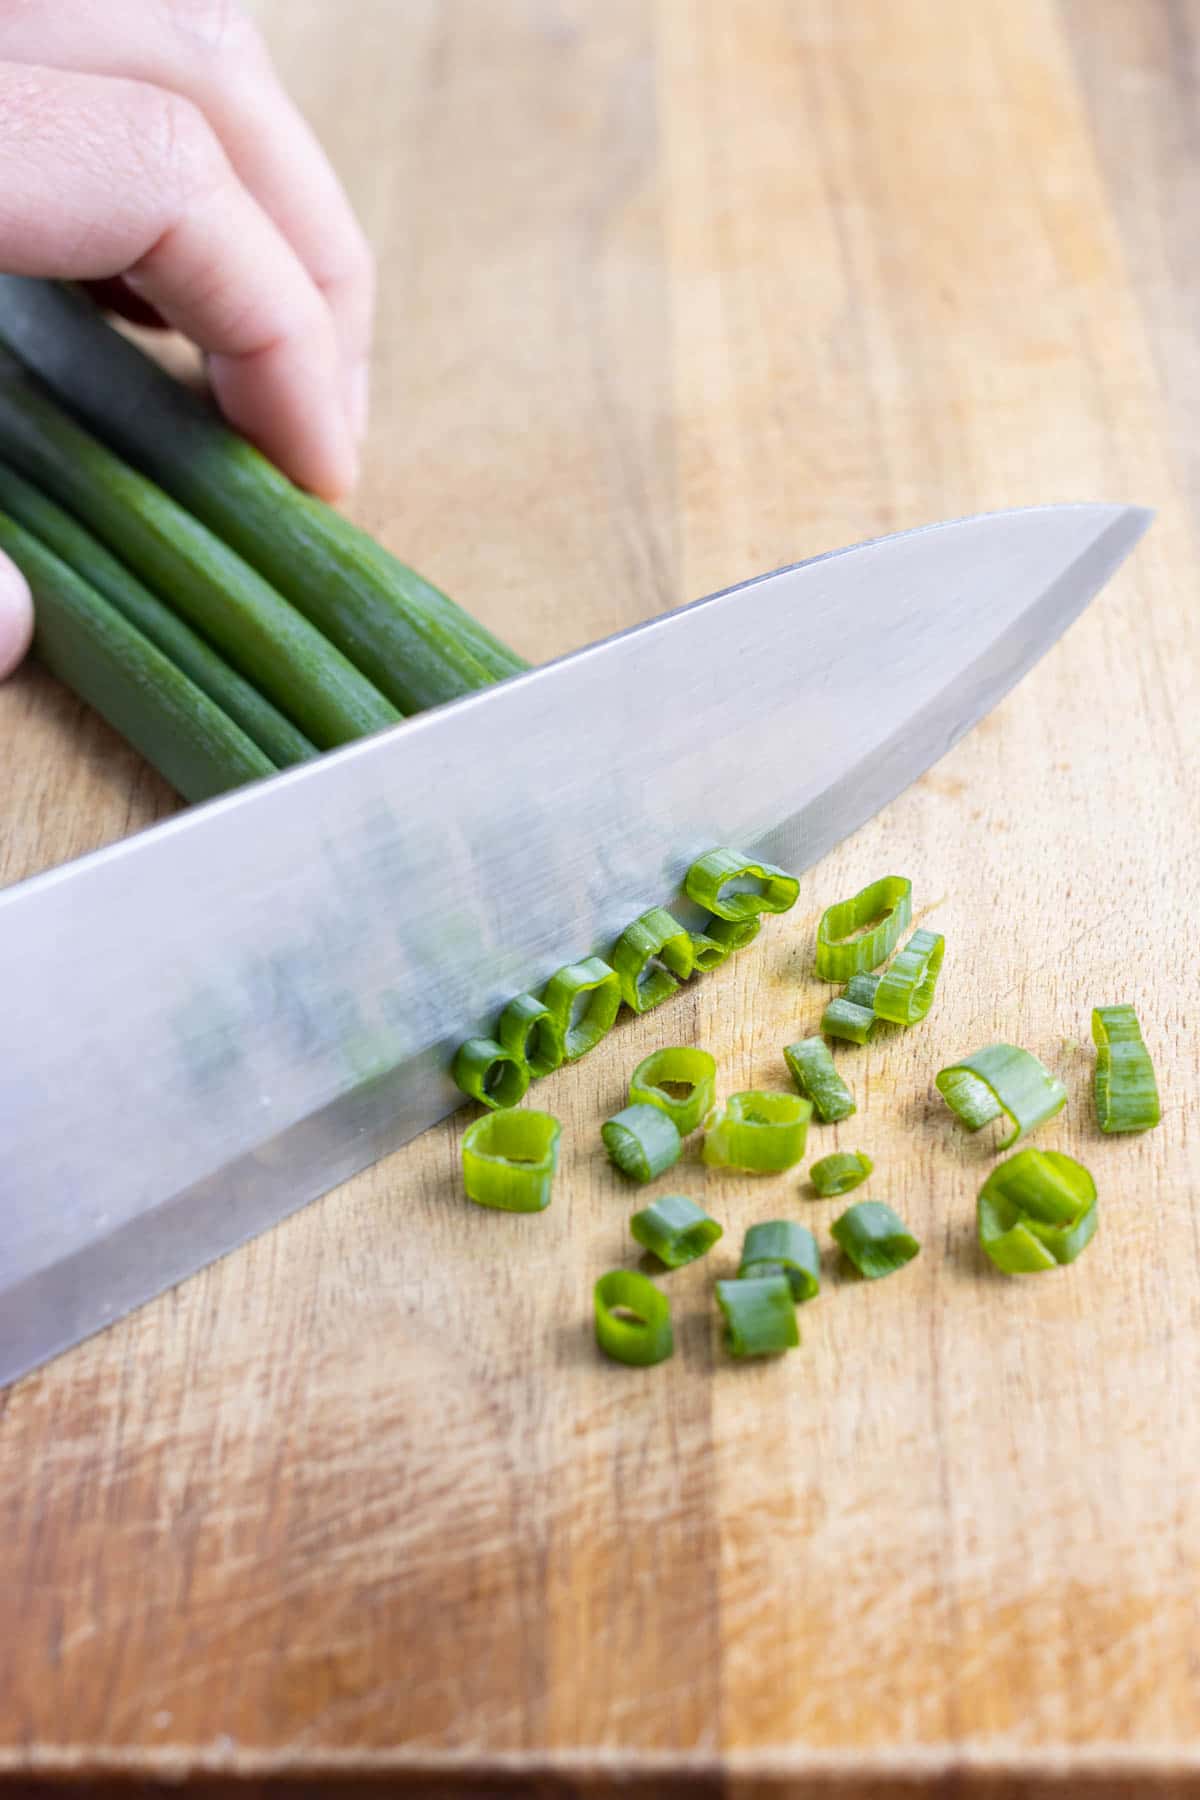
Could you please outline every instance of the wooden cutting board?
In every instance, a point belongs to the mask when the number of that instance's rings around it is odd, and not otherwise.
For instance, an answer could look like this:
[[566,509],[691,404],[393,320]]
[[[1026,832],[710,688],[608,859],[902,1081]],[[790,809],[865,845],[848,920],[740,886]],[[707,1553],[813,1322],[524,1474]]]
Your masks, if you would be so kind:
[[[1134,560],[1030,678],[926,778],[804,879],[801,904],[757,946],[538,1090],[565,1125],[565,1166],[545,1217],[490,1216],[461,1199],[456,1120],[0,1397],[0,1766],[10,1783],[186,1779],[193,1794],[329,1791],[371,1777],[383,1791],[812,1794],[1200,1791],[1200,1290],[1196,1108],[1197,402],[1197,9],[1166,0],[922,0],[420,4],[270,0],[260,12],[284,73],[332,149],[380,254],[381,298],[372,444],[354,514],[538,660],[781,562],[918,522],[1031,501],[1107,498],[1153,503],[1161,516]],[[592,1281],[629,1257],[630,1194],[606,1168],[596,1132],[638,1058],[662,1043],[711,1046],[726,1091],[783,1081],[779,1046],[815,1028],[826,992],[809,978],[813,925],[826,903],[891,870],[912,876],[919,911],[949,942],[939,1004],[925,1027],[844,1056],[860,1111],[816,1142],[872,1152],[873,1185],[920,1234],[920,1259],[884,1284],[854,1284],[830,1259],[798,1353],[770,1366],[734,1366],[720,1349],[710,1291],[753,1219],[790,1213],[826,1235],[834,1204],[810,1202],[800,1179],[707,1176],[692,1155],[671,1181],[727,1223],[710,1261],[669,1277],[680,1342],[673,1362],[639,1374],[600,1361],[588,1333]],[[930,1086],[942,1064],[997,1037],[1025,1044],[1063,1074],[1070,1107],[1038,1140],[1084,1159],[1100,1183],[1103,1228],[1077,1266],[1036,1280],[1004,1280],[979,1257],[972,1206],[990,1154],[955,1127]],[[0,693],[1,877],[10,881],[148,824],[172,807],[165,788],[74,702],[31,669]],[[1165,1119],[1150,1137],[1102,1140],[1089,1109],[1091,1005],[1134,999],[1161,1074]]]

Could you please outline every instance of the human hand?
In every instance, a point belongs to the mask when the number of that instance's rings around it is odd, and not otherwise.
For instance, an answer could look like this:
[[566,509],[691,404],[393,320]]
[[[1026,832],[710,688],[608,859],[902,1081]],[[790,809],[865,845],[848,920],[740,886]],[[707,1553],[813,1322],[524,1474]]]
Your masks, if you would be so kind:
[[[374,271],[365,238],[317,141],[281,87],[255,27],[234,0],[0,0],[0,269],[12,273],[95,281],[119,277],[126,293],[194,340],[207,355],[210,382],[226,417],[301,485],[330,498],[346,491],[356,476],[356,444],[365,428]],[[15,665],[28,643],[32,615],[24,580],[10,564],[0,562],[0,677]]]

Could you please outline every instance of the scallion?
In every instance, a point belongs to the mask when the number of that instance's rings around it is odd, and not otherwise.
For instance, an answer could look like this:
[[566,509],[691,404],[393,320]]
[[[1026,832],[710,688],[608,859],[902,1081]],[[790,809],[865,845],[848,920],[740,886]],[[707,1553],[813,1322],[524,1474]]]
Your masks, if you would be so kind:
[[717,1281],[716,1298],[725,1323],[725,1344],[730,1353],[738,1358],[780,1353],[796,1347],[800,1341],[791,1286],[783,1273],[752,1278]]
[[1141,1132],[1160,1123],[1161,1109],[1155,1074],[1133,1006],[1127,1003],[1095,1008],[1092,1013],[1092,1033],[1097,1055],[1094,1079],[1094,1100],[1098,1126],[1105,1133]]
[[621,1269],[608,1272],[596,1282],[594,1290],[594,1313],[596,1341],[600,1349],[614,1361],[633,1366],[652,1366],[670,1357],[674,1347],[669,1298],[639,1271]]
[[699,932],[693,933],[692,940],[696,971],[707,972],[719,967],[732,954],[744,948],[757,937],[761,929],[761,919],[727,920],[711,916]]
[[681,1136],[686,1136],[706,1118],[715,1102],[716,1062],[709,1052],[692,1047],[675,1047],[655,1051],[637,1066],[630,1081],[629,1098],[632,1103],[657,1105],[671,1118]]
[[649,1182],[679,1161],[683,1142],[671,1118],[656,1105],[636,1104],[627,1107],[604,1123],[601,1128],[601,1137],[611,1161],[623,1174],[641,1183]]
[[838,1072],[828,1047],[820,1036],[814,1036],[786,1047],[783,1053],[785,1061],[800,1094],[811,1101],[817,1118],[823,1122],[837,1122],[856,1112],[856,1104],[850,1091]]
[[547,981],[542,998],[547,1009],[562,1030],[565,1061],[574,1062],[593,1048],[610,1030],[617,1016],[621,1000],[620,983],[615,971],[601,959],[593,956],[560,969]]
[[532,1078],[541,1078],[557,1069],[565,1058],[565,1034],[561,1019],[540,998],[525,992],[510,1001],[501,1015],[497,1028],[497,1039],[507,1052],[526,1065]]
[[881,978],[875,974],[859,973],[852,976],[843,994],[830,1001],[826,1007],[821,1022],[821,1030],[824,1034],[844,1039],[861,1045],[868,1041],[875,1022],[875,997]]
[[1094,1236],[1099,1220],[1094,1179],[1083,1165],[1063,1153],[1025,1148],[994,1168],[980,1190],[977,1206],[978,1237],[982,1248],[999,1270],[1011,1274],[1043,1271],[1074,1261]]
[[822,980],[845,981],[858,972],[874,969],[890,955],[911,917],[911,882],[906,878],[891,876],[875,881],[850,898],[826,908],[818,926],[816,950],[816,975]]
[[997,1145],[1000,1150],[1009,1148],[1018,1138],[1055,1116],[1066,1103],[1067,1093],[1061,1082],[1030,1052],[1000,1042],[984,1048],[940,1071],[935,1078],[936,1087],[955,1114],[972,1133],[1003,1114],[1011,1121],[1012,1131]]
[[877,1017],[907,1027],[919,1022],[926,1017],[931,1007],[944,956],[944,937],[922,929],[916,931],[880,977],[874,996],[874,1011]]
[[545,1112],[519,1109],[489,1112],[469,1126],[462,1140],[462,1163],[467,1196],[478,1205],[513,1212],[537,1212],[549,1206],[561,1132],[559,1121]]
[[638,1244],[654,1255],[669,1269],[680,1268],[702,1256],[724,1235],[722,1226],[691,1200],[683,1196],[665,1196],[631,1216],[630,1231]]
[[884,1277],[898,1270],[918,1255],[920,1245],[895,1212],[886,1204],[875,1201],[863,1201],[850,1206],[831,1226],[831,1233],[844,1254],[861,1276],[872,1280]]
[[706,1131],[703,1148],[703,1161],[710,1166],[731,1167],[759,1173],[781,1172],[794,1166],[803,1157],[813,1105],[798,1095],[749,1091],[730,1096],[723,1113]]
[[476,1037],[463,1042],[456,1055],[452,1071],[454,1080],[463,1093],[492,1109],[502,1109],[516,1106],[526,1093],[531,1078],[526,1063],[499,1042],[485,1037]]
[[852,1190],[866,1180],[873,1170],[873,1160],[863,1152],[834,1152],[813,1164],[810,1170],[810,1180],[819,1197],[826,1198],[837,1196]]
[[679,983],[676,978],[685,979],[693,972],[694,954],[691,935],[665,909],[658,907],[645,913],[624,930],[613,949],[612,962],[620,983],[621,997],[633,1011],[640,1014],[651,1010],[677,990]]
[[739,1279],[758,1279],[772,1275],[783,1275],[788,1282],[793,1300],[799,1303],[815,1298],[820,1289],[820,1258],[817,1243],[811,1231],[790,1219],[755,1223],[746,1232],[738,1274]]
[[691,900],[722,920],[733,922],[746,922],[764,913],[777,914],[786,911],[795,903],[799,890],[799,881],[781,868],[754,860],[728,847],[719,847],[707,853],[692,864],[685,877],[685,891]]

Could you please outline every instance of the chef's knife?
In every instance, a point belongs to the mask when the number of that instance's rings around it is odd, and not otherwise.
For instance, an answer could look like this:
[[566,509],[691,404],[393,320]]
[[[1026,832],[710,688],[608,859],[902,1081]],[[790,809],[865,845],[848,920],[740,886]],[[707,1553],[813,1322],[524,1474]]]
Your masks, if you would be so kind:
[[1078,504],[983,516],[872,541],[753,580],[209,805],[0,894],[0,1383],[67,1347],[402,1144],[459,1103],[446,1071],[456,1045],[565,962],[607,947],[632,916],[672,897],[690,860],[726,842],[802,871],[926,769],[1014,683],[1094,594],[1144,531],[1150,515],[1135,508]]

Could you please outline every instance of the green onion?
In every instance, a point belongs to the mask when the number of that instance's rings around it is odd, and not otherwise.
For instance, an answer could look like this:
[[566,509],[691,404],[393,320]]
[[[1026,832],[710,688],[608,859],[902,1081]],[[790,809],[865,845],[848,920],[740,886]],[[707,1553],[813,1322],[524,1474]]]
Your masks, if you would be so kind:
[[636,1104],[627,1107],[604,1123],[601,1128],[601,1136],[611,1161],[622,1173],[641,1183],[648,1182],[679,1161],[682,1148],[680,1134],[670,1117],[656,1105]]
[[706,1132],[702,1153],[704,1162],[711,1166],[733,1167],[759,1173],[779,1172],[793,1167],[804,1155],[808,1126],[812,1112],[811,1102],[795,1095],[749,1091],[730,1096],[724,1112]]
[[838,1072],[828,1047],[820,1036],[815,1036],[786,1047],[782,1054],[799,1092],[811,1102],[818,1119],[824,1122],[840,1121],[856,1112],[856,1104],[850,1091]]
[[502,1012],[497,1029],[497,1038],[506,1051],[525,1065],[533,1078],[541,1078],[557,1069],[565,1058],[565,1034],[561,1021],[543,1001],[526,992],[515,997]]
[[762,913],[777,914],[786,911],[795,903],[799,890],[798,880],[776,866],[756,861],[727,846],[712,850],[692,864],[685,877],[685,890],[689,898],[722,920],[741,923],[756,918]]
[[663,908],[653,908],[627,927],[615,945],[612,955],[612,964],[618,976],[622,999],[638,1014],[651,1010],[677,990],[679,984],[675,977],[685,978],[693,972],[694,958],[691,935]]
[[800,1341],[791,1287],[784,1274],[774,1274],[755,1278],[717,1281],[716,1298],[725,1322],[725,1343],[732,1356],[745,1357],[779,1353],[796,1347]]
[[789,1220],[759,1222],[751,1226],[745,1235],[738,1279],[752,1279],[781,1274],[787,1279],[794,1302],[805,1302],[817,1296],[820,1286],[820,1258],[815,1238],[808,1228]]
[[895,957],[880,979],[874,997],[874,1010],[877,1017],[907,1027],[925,1019],[931,1007],[944,955],[944,937],[922,929],[915,932],[906,945]]
[[54,283],[7,277],[0,279],[0,335],[68,407],[235,549],[320,629],[404,713],[437,704],[528,667],[482,625],[330,507],[298,490],[255,449],[228,429],[212,407],[183,387],[105,322],[86,297]]
[[720,966],[731,954],[744,948],[758,936],[762,922],[757,918],[736,921],[710,917],[702,930],[691,935],[696,971],[707,972]]
[[876,880],[851,898],[828,907],[818,925],[816,952],[816,974],[820,979],[843,982],[856,973],[873,969],[890,955],[911,917],[911,882],[905,878],[890,876]]
[[481,1206],[513,1212],[536,1212],[549,1206],[561,1132],[559,1122],[547,1113],[531,1110],[488,1112],[469,1126],[462,1140],[463,1175],[468,1197]]
[[274,765],[280,769],[317,756],[316,748],[275,706],[140,581],[75,519],[5,464],[0,463],[0,505],[23,527],[121,613],[256,743]]
[[35,604],[35,651],[48,670],[97,711],[188,801],[202,800],[275,772],[275,765],[242,729],[114,607],[44,545],[5,514],[0,514],[0,548],[21,570],[29,584]]
[[394,724],[401,715],[360,671],[226,543],[70,419],[6,352],[0,350],[0,454],[89,525],[154,591],[169,594],[172,606],[228,657],[244,676],[294,720],[313,743],[324,750]]
[[572,1063],[596,1046],[611,1028],[617,1016],[621,1000],[620,982],[614,970],[600,958],[593,956],[559,970],[547,981],[542,1000],[563,1034],[565,1060]]
[[834,1152],[813,1164],[810,1170],[810,1180],[819,1197],[827,1198],[843,1194],[860,1185],[873,1172],[873,1160],[863,1152]]
[[989,1046],[940,1071],[935,1078],[937,1088],[954,1113],[971,1132],[1004,1114],[1012,1124],[1012,1131],[997,1145],[1000,1150],[1009,1148],[1017,1139],[1059,1113],[1068,1098],[1061,1082],[1031,1053],[1004,1043]]
[[704,1255],[723,1235],[723,1227],[687,1197],[671,1195],[660,1199],[632,1216],[630,1226],[635,1241],[671,1269],[682,1267]]
[[842,994],[827,1004],[821,1022],[821,1029],[824,1034],[861,1044],[868,1040],[876,1019],[875,998],[881,977],[872,974],[860,973],[853,976]]
[[1153,1065],[1143,1040],[1135,1009],[1128,1003],[1092,1009],[1092,1033],[1097,1052],[1094,1080],[1094,1099],[1098,1125],[1104,1133],[1138,1132],[1152,1128],[1160,1122],[1161,1108]]
[[598,1347],[613,1360],[632,1366],[650,1366],[661,1362],[672,1355],[674,1346],[669,1299],[645,1276],[633,1270],[614,1270],[601,1277],[594,1287],[595,1334]]
[[457,1052],[452,1071],[454,1080],[464,1093],[492,1109],[513,1108],[524,1096],[530,1083],[530,1072],[526,1063],[497,1041],[484,1037],[475,1037],[465,1042]]
[[898,1270],[918,1255],[920,1246],[896,1213],[886,1203],[863,1201],[850,1206],[831,1226],[831,1234],[855,1269],[866,1279],[879,1279]]
[[1008,1274],[1042,1271],[1074,1261],[1090,1241],[1099,1223],[1095,1183],[1087,1169],[1064,1153],[1026,1148],[999,1165],[989,1175],[978,1195],[977,1216],[979,1244],[997,1267]]
[[[705,1050],[689,1047],[663,1048],[646,1058],[636,1067],[630,1082],[629,1097],[631,1102],[658,1106],[671,1118],[681,1136],[686,1136],[698,1126],[711,1110],[715,1101],[716,1062]],[[682,1094],[668,1089],[686,1089]]]

